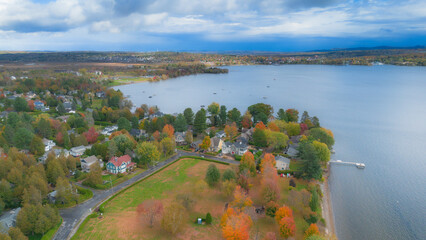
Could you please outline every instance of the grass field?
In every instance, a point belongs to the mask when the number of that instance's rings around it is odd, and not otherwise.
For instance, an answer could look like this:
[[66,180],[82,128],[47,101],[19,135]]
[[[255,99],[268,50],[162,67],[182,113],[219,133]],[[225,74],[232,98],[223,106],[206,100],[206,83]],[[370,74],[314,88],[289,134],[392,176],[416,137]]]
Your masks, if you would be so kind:
[[[87,218],[72,239],[100,239],[104,240],[111,239],[223,239],[219,223],[224,210],[225,204],[231,200],[226,198],[221,192],[220,187],[212,188],[207,188],[202,191],[194,192],[194,185],[204,178],[207,167],[211,164],[215,164],[221,172],[232,166],[195,159],[186,158],[175,163],[146,179],[134,185],[112,199],[104,205],[104,213],[102,217]],[[188,212],[189,217],[183,231],[176,236],[171,236],[161,229],[159,222],[151,229],[142,221],[135,208],[144,201],[151,198],[161,200],[165,207],[176,198],[176,194],[189,193],[194,197],[196,203]],[[278,233],[278,226],[272,218],[263,215],[256,220],[252,230],[254,235],[257,230],[262,237],[267,232],[273,232]],[[297,231],[296,239],[303,239],[303,234],[308,225],[299,212],[294,212]],[[250,195],[255,205],[260,204],[260,176],[253,179]],[[281,197],[280,204],[286,203],[290,191],[287,178],[280,178]],[[209,226],[194,224],[196,217],[204,217],[208,211],[213,217],[213,224]],[[298,189],[303,189],[307,187],[307,183],[297,181]]]

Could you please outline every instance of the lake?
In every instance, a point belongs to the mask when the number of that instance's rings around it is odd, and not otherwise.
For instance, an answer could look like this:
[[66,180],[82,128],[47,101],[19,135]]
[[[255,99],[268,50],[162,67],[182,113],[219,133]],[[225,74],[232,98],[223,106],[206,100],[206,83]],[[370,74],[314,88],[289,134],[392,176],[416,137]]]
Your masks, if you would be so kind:
[[142,104],[157,105],[161,111],[168,113],[182,112],[186,107],[192,107],[195,113],[202,104],[206,106],[214,101],[227,106],[228,110],[236,106],[243,114],[249,105],[262,102],[272,105],[276,113],[279,108],[297,108],[301,114],[306,109],[311,116],[318,116],[322,126],[330,129],[334,132],[336,143],[334,147],[336,154],[331,158],[346,161],[366,163],[366,167],[363,171],[353,166],[332,165],[329,184],[338,238],[345,240],[386,239],[426,239],[426,67],[372,66],[285,65],[282,66],[230,66],[228,74],[207,74],[188,76],[151,83],[147,82],[115,87],[123,92],[137,107]]

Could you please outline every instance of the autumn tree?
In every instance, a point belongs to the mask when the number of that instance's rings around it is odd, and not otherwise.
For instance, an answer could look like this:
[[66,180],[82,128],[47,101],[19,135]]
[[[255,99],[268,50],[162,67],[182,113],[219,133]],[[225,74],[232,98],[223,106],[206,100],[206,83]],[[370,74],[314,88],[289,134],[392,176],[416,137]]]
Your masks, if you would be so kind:
[[280,197],[280,189],[278,183],[279,178],[275,166],[272,165],[268,163],[264,162],[262,168],[263,168],[262,175],[263,173],[261,182],[262,190],[261,192],[263,197],[264,203],[267,203],[271,201],[278,201]]
[[235,190],[236,187],[236,183],[234,181],[228,180],[224,180],[221,187],[222,191],[222,192],[226,198],[229,198],[234,195],[233,194]]
[[245,240],[249,239],[250,234],[250,230],[253,224],[251,218],[246,213],[235,210],[232,208],[228,208],[224,214],[221,219],[222,233],[224,238],[228,240]]
[[315,224],[310,224],[309,228],[305,231],[305,239],[310,237],[311,236],[316,235],[320,235],[320,233],[317,225]]
[[259,122],[255,125],[256,130],[257,129],[264,130],[268,129],[267,128],[263,122],[261,121]]
[[246,151],[248,152],[245,152],[241,159],[239,167],[241,173],[244,169],[247,169],[252,175],[253,177],[256,173],[256,165],[255,161],[254,156],[250,151]]
[[295,223],[293,217],[283,217],[279,222],[279,231],[281,236],[287,239],[288,238],[295,235],[295,230],[296,228]]
[[240,186],[236,186],[233,196],[234,198],[233,202],[231,202],[231,206],[232,206],[240,210],[242,210],[246,207],[252,206],[253,203],[251,199],[248,195],[245,190],[243,190]]
[[84,133],[83,134],[89,144],[91,144],[97,141],[98,135],[99,135],[93,126],[86,132]]
[[200,143],[200,148],[206,150],[208,150],[209,149],[211,144],[211,140],[209,136],[205,136],[201,144]]
[[210,164],[208,167],[205,178],[205,180],[210,187],[214,186],[215,185],[219,182],[220,178],[220,173],[215,164]]
[[57,179],[56,188],[57,193],[56,198],[57,203],[67,204],[74,201],[77,202],[78,198],[78,195],[74,186],[69,182],[67,178],[60,177]]
[[175,145],[175,141],[171,139],[173,138],[167,137],[166,137],[162,139],[160,143],[161,148],[164,155],[165,156],[172,155],[174,153]]
[[162,132],[163,134],[167,134],[167,135],[169,138],[173,138],[174,136],[174,127],[172,125],[168,124],[167,124],[163,127]]
[[187,144],[191,144],[193,141],[193,133],[189,130],[187,130],[185,134],[185,140]]
[[282,218],[286,217],[293,218],[293,211],[288,206],[284,206],[280,208],[275,212],[275,220],[276,220],[278,224]]
[[289,122],[298,122],[299,114],[298,110],[294,109],[287,109],[286,112],[287,118]]
[[274,155],[270,153],[266,153],[261,161],[260,165],[260,169],[262,173],[263,173],[266,166],[269,165],[271,167],[275,167],[276,165],[276,161]]
[[155,223],[161,216],[163,212],[163,205],[161,201],[157,200],[147,200],[140,204],[139,204],[137,208],[137,212],[146,223],[151,227],[153,227]]
[[290,122],[286,124],[284,125],[286,126],[284,126],[288,136],[295,136],[300,135],[301,131],[300,124],[295,122]]
[[45,147],[40,137],[36,136],[34,136],[30,144],[30,152],[37,156],[40,156],[44,154],[45,152]]
[[272,201],[271,201],[266,204],[266,215],[271,217],[275,217],[276,212],[279,208],[279,206],[276,202]]
[[28,237],[24,235],[20,229],[16,227],[10,227],[8,233],[11,239],[12,240],[28,240]]
[[155,145],[149,142],[142,142],[137,145],[136,152],[139,157],[138,165],[148,166],[159,161],[160,157],[160,153]]
[[313,128],[309,131],[309,135],[314,139],[326,144],[327,145],[330,150],[334,144],[334,137],[333,133],[329,130],[324,128]]
[[230,125],[226,125],[224,130],[226,134],[226,135],[230,141],[232,141],[238,133],[238,129],[235,122],[234,122]]
[[267,145],[272,149],[278,151],[283,149],[287,147],[287,143],[289,139],[287,135],[283,133],[275,131],[266,130],[265,133],[266,133],[267,141]]
[[65,175],[65,173],[61,164],[56,158],[51,159],[53,160],[47,161],[47,167],[46,172],[47,178],[50,183],[56,184],[56,180],[60,177],[64,177]]
[[236,175],[234,171],[231,169],[230,168],[226,169],[223,173],[222,178],[223,181],[231,180],[229,181],[234,181],[236,179]]
[[251,128],[251,127],[253,123],[252,122],[252,116],[249,111],[247,111],[242,118],[241,123],[242,127],[247,129]]
[[161,225],[164,230],[174,235],[182,230],[183,227],[186,223],[187,214],[187,210],[181,205],[177,203],[171,203],[171,205],[170,205],[164,209],[164,212],[162,218]]

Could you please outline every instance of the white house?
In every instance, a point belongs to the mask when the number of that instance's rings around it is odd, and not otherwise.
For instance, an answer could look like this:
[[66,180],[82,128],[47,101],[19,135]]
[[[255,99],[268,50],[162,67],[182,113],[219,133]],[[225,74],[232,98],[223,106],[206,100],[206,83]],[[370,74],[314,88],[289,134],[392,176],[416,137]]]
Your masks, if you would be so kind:
[[282,156],[279,156],[275,157],[276,162],[276,166],[277,170],[288,170],[289,168],[290,163],[290,159]]
[[226,134],[223,130],[218,132],[215,134],[216,137],[221,138],[225,138],[226,136]]
[[185,138],[186,134],[186,132],[175,132],[174,137],[175,135],[175,141],[177,145],[184,145],[186,142]]
[[241,142],[236,142],[232,143],[228,141],[222,145],[222,152],[223,154],[242,155],[246,152],[247,152],[248,148],[247,144],[244,143],[240,141]]
[[54,146],[56,146],[56,144],[54,142],[54,141],[46,139],[47,138],[43,138],[43,140],[42,141],[45,146],[45,152],[47,152],[51,150]]
[[107,164],[107,171],[114,174],[127,172],[125,171],[129,170],[132,170],[136,165],[136,163],[132,162],[131,161],[131,157],[128,155],[123,155],[125,156],[117,157],[112,157]]
[[85,150],[91,148],[90,144],[89,146],[80,145],[82,146],[80,146],[74,147],[70,149],[70,154],[74,157],[79,157],[84,154]]
[[224,143],[222,139],[218,137],[215,137],[211,138],[211,140],[210,149],[208,149],[212,152],[217,152],[222,149],[223,143]]

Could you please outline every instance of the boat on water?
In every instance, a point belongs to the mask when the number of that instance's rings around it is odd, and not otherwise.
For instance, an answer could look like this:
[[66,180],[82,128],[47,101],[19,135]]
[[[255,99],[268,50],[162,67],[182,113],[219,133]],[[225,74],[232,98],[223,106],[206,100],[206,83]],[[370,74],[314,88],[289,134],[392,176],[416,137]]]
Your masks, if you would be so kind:
[[365,164],[363,163],[357,163],[355,164],[358,169],[364,169],[365,168]]
[[152,96],[149,96],[149,98],[152,98]]

